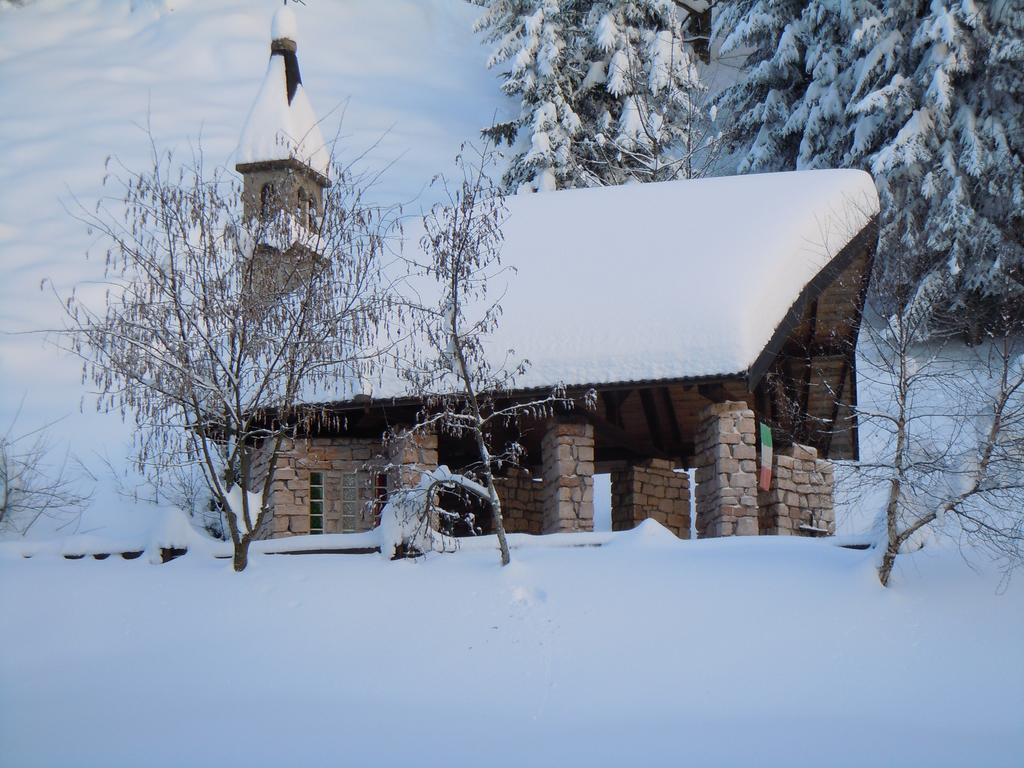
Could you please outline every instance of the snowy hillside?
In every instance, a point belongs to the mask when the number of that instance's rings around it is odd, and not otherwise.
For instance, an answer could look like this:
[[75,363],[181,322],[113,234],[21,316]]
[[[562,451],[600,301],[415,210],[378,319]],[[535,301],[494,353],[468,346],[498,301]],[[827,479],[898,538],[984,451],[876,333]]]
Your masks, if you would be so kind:
[[[280,0],[43,0],[22,8],[0,7],[0,160],[0,427],[5,428],[24,397],[19,426],[27,428],[64,417],[58,429],[94,471],[105,473],[96,453],[122,457],[127,432],[116,417],[77,415],[83,396],[78,364],[44,345],[40,337],[8,334],[61,326],[59,302],[48,288],[40,292],[40,281],[51,279],[62,296],[78,283],[102,275],[102,255],[87,263],[83,255],[93,241],[71,214],[79,200],[89,208],[101,193],[105,157],[115,154],[129,169],[145,168],[148,154],[147,121],[159,147],[187,154],[199,138],[208,163],[235,166],[234,149],[267,65],[270,19]],[[297,9],[302,80],[327,138],[338,136],[338,153],[352,158],[367,151],[362,167],[384,172],[376,189],[379,199],[418,210],[432,175],[448,169],[461,141],[471,140],[507,105],[485,65],[487,52],[471,31],[477,9],[461,0],[348,0],[312,3]],[[110,483],[103,481],[90,525],[102,522],[100,508],[111,508]],[[93,404],[85,395],[86,413]]]

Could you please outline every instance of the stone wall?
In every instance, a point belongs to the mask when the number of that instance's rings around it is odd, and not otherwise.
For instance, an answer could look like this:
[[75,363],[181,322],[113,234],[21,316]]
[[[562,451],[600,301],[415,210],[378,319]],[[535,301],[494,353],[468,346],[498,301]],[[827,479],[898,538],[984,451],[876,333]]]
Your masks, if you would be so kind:
[[272,485],[273,497],[273,537],[310,533],[309,481],[311,472],[321,472],[324,476],[324,533],[338,532],[341,528],[343,493],[342,476],[356,474],[360,480],[356,492],[358,507],[357,530],[368,530],[374,526],[376,475],[384,470],[386,463],[380,442],[372,439],[348,439],[313,438],[290,442],[283,448]]
[[388,472],[388,491],[417,486],[423,469],[435,469],[438,465],[438,439],[436,434],[422,433],[418,432],[404,434],[392,440],[387,447],[387,456],[391,465]]
[[527,470],[514,470],[504,477],[495,477],[494,482],[501,501],[504,525],[507,533],[523,533],[542,534],[543,526],[541,482],[533,479]]
[[593,531],[593,494],[594,448],[593,426],[589,424],[555,422],[549,425],[542,440],[543,486],[541,493],[543,514],[543,533],[567,531]]
[[755,415],[744,402],[728,401],[707,406],[700,414],[695,449],[696,457],[696,504],[698,536],[702,538],[735,535],[757,535],[759,531],[756,480],[756,458]]
[[292,165],[293,161],[269,161],[261,163],[244,164],[242,197],[244,214],[247,217],[262,215],[262,191],[265,185],[271,184],[274,191],[270,203],[290,211],[298,210],[298,193],[301,188],[308,198],[312,199],[318,211],[323,211],[323,190],[310,174],[301,172]]
[[689,477],[685,472],[674,472],[671,462],[659,459],[652,459],[644,463],[611,473],[612,508],[611,513],[612,529],[616,531],[632,529],[635,525],[648,518],[653,519],[665,526],[680,538],[689,539],[691,523]]
[[771,489],[757,494],[760,511],[759,526],[761,534],[824,536],[835,532],[835,518],[833,504],[834,474],[832,463],[824,459],[818,459],[816,448],[795,444],[774,453]]
[[[697,531],[700,537],[767,534],[824,536],[835,532],[832,462],[818,458],[815,449],[797,444],[775,452],[771,490],[758,493],[754,414],[742,401],[710,405],[702,413],[697,437],[696,482]],[[324,533],[342,530],[343,501],[352,515],[353,475],[356,479],[355,498],[358,509],[354,529],[367,531],[376,523],[377,495],[386,479],[387,491],[417,483],[422,469],[438,465],[437,435],[416,435],[384,446],[376,439],[315,438],[287,444],[279,460],[272,487],[273,525],[263,535],[276,537],[310,533],[310,472],[324,473]],[[593,530],[594,437],[592,425],[572,423],[551,423],[542,439],[542,482],[523,469],[495,479],[507,531],[533,534]],[[682,538],[690,538],[690,479],[666,461],[655,459],[612,473],[612,530],[628,530],[646,518],[654,519]],[[259,453],[254,457],[253,476],[265,475],[267,458]]]

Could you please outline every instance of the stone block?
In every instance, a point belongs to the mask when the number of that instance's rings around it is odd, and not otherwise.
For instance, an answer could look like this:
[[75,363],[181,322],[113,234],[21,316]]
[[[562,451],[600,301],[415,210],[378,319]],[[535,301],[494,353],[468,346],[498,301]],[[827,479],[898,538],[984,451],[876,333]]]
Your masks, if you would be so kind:
[[740,471],[740,462],[733,458],[723,458],[718,461],[717,466],[718,471],[722,473],[734,473]]
[[756,484],[756,477],[753,473],[745,472],[734,472],[729,475],[729,480],[732,486],[736,488],[753,488]]
[[732,450],[732,455],[735,459],[744,460],[756,460],[757,456],[756,448],[751,445],[737,445]]
[[802,460],[817,460],[817,451],[815,448],[794,443],[788,451],[795,459]]
[[744,516],[737,519],[735,529],[735,535],[745,536],[758,535],[759,531],[758,521],[756,517]]

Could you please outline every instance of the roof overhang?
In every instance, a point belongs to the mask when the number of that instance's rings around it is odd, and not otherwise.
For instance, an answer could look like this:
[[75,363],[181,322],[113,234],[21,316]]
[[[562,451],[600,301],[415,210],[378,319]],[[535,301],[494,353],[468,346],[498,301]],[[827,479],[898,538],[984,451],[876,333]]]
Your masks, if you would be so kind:
[[303,176],[323,187],[329,187],[332,183],[328,177],[316,171],[307,164],[295,158],[271,160],[236,164],[235,168],[238,173],[245,174],[267,172],[293,172]]

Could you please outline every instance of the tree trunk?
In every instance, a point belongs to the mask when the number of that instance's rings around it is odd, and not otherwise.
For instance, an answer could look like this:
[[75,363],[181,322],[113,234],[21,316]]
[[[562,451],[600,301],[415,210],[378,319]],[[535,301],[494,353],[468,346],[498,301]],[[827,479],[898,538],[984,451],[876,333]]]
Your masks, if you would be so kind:
[[234,543],[233,562],[233,567],[236,572],[240,572],[244,571],[248,564],[248,552],[251,539],[247,536],[242,536],[239,541]]
[[502,566],[510,564],[510,553],[508,545],[504,526],[500,500],[495,487],[492,474],[488,469],[487,473],[488,487],[491,502],[493,521],[499,544]]
[[878,572],[880,582],[883,587],[887,587],[898,552],[898,544],[895,550],[891,542],[887,547]]

